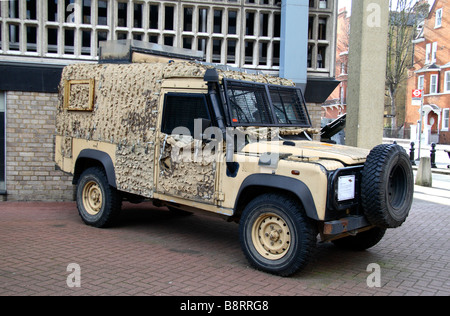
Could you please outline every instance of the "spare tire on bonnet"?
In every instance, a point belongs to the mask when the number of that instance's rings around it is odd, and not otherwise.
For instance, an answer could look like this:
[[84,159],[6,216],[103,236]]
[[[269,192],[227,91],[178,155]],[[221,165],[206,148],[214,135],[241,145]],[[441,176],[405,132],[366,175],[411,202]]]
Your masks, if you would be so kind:
[[407,218],[412,204],[414,187],[414,181],[411,163],[409,157],[401,146],[395,144],[391,145],[387,144],[383,144],[373,148],[366,160],[362,174],[361,191],[362,204],[365,215],[371,224],[383,228],[395,228],[401,226]]

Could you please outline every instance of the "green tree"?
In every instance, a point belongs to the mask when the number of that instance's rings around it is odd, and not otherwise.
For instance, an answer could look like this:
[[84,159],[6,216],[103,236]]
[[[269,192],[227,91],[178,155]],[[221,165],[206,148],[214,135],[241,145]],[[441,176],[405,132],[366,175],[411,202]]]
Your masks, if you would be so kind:
[[398,90],[402,83],[408,79],[408,70],[412,65],[413,44],[412,44],[418,24],[428,15],[429,9],[429,5],[427,1],[408,0],[390,0],[390,6],[391,10],[389,27],[387,56],[386,85],[390,99],[391,111],[391,127],[393,131],[397,131],[397,106],[396,98]]

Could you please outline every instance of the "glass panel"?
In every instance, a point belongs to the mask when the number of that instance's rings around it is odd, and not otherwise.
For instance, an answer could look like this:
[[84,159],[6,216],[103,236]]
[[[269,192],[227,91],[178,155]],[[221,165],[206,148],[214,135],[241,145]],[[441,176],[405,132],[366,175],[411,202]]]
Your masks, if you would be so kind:
[[108,23],[108,1],[104,1],[100,0],[98,2],[98,25],[107,25]]
[[64,53],[67,54],[74,54],[74,30],[72,29],[66,29],[64,32]]
[[246,15],[246,35],[254,35],[254,27],[255,17],[255,13],[251,12],[247,12]]
[[267,57],[268,47],[268,43],[264,42],[260,42],[262,43],[259,43],[259,65],[267,65]]
[[236,11],[229,11],[228,14],[228,34],[237,34],[237,18],[238,12]]
[[118,20],[117,25],[120,27],[127,27],[127,10],[128,4],[126,3],[119,2],[118,5]]
[[83,30],[82,33],[82,49],[81,54],[84,55],[90,55],[91,53],[91,31],[89,30]]
[[58,29],[56,28],[48,28],[47,31],[47,52],[50,53],[58,53]]
[[207,32],[207,28],[208,10],[206,9],[199,9],[198,26],[198,32]]
[[192,49],[192,37],[184,37],[183,40],[183,48],[188,49]]
[[75,0],[65,0],[65,4],[64,9],[65,20],[63,20],[67,23],[75,23]]
[[193,12],[193,8],[184,8],[184,16],[183,27],[183,31],[190,32],[194,31],[193,30],[192,26]]
[[19,51],[20,47],[20,31],[19,33],[20,28],[19,25],[15,25],[11,24],[13,25],[9,25],[9,45],[10,45],[9,49],[13,51]]
[[37,27],[35,26],[28,26],[26,27],[27,37],[27,41],[26,39],[27,45],[27,51],[30,52],[37,52]]
[[166,6],[165,9],[165,30],[174,30],[174,7],[170,6]]
[[213,42],[213,51],[212,62],[215,63],[220,63],[221,61],[221,50],[222,40],[218,39],[214,39]]
[[213,29],[213,33],[222,33],[222,14],[223,16],[222,10],[214,10],[214,20]]
[[235,64],[236,62],[236,51],[237,41],[235,40],[228,40],[227,53],[227,63],[230,64]]
[[245,44],[245,59],[244,63],[247,65],[251,65],[253,64],[253,60],[254,50],[253,52],[254,46],[254,42],[248,41],[246,41]]
[[91,0],[83,0],[82,3],[82,23],[85,24],[91,24]]
[[19,0],[10,0],[9,3],[9,13],[8,17],[11,18],[19,18]]
[[276,87],[271,86],[269,89],[272,103],[278,124],[285,125],[310,126],[310,122],[305,105],[300,97],[297,89],[290,88]]
[[29,20],[36,20],[37,18],[37,0],[27,0],[26,3],[26,19]]
[[150,24],[149,22],[150,29],[158,29],[159,13],[159,7],[156,5],[150,5],[149,10],[150,10],[149,14],[150,20]]
[[260,36],[265,36],[265,37],[269,36],[269,14],[260,14]]
[[162,126],[161,128],[163,133],[170,134],[175,128],[184,127],[189,129],[192,137],[194,134],[194,123],[195,119],[203,118],[209,120],[211,119],[207,108],[205,97],[202,95],[189,94],[171,95],[170,94],[166,96],[165,101]]
[[107,41],[108,33],[108,31],[99,31],[98,34],[97,43],[97,47],[99,47],[99,43],[103,41]]
[[48,21],[57,21],[58,19],[58,0],[48,0],[47,3],[47,17]]
[[272,62],[273,66],[280,66],[280,43],[278,42],[273,42],[272,47],[273,45],[273,58]]
[[141,4],[134,4],[134,19],[133,26],[136,28],[142,28],[143,23],[142,20],[142,11],[143,5]]
[[234,124],[255,125],[259,125],[263,126],[272,123],[269,108],[269,104],[266,93],[265,86],[260,84],[255,84],[240,82],[227,81],[227,93],[231,114],[231,118]]

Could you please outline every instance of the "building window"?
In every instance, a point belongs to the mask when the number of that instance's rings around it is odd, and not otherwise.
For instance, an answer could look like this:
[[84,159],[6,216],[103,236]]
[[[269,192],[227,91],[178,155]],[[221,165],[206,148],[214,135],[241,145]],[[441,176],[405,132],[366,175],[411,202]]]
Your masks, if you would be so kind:
[[436,63],[437,59],[437,55],[438,43],[436,42],[434,42],[432,46],[432,58],[431,63]]
[[426,56],[425,60],[426,58],[425,63],[428,64],[429,64],[431,60],[431,44],[427,44],[426,47]]
[[441,27],[442,25],[442,21],[443,9],[441,8],[436,11],[435,24],[435,28]]
[[431,75],[430,78],[430,94],[437,94],[438,92],[438,75]]
[[[205,61],[225,63],[238,67],[257,68],[275,75],[280,65],[281,17],[280,1],[272,0],[232,0],[202,1],[198,2],[141,0],[0,0],[0,55],[17,55],[50,58],[98,60],[99,41],[132,39],[202,51],[205,55]],[[324,6],[319,3],[327,3],[327,12],[316,13],[315,24],[321,18],[321,36],[314,36],[314,40],[329,46],[331,21],[329,15],[332,1],[313,1],[316,12]],[[316,25],[314,30],[318,31],[320,26]],[[318,59],[314,57],[314,65]]]
[[444,90],[444,92],[449,93],[450,93],[450,71],[446,71],[448,72],[445,72]]
[[443,109],[442,126],[442,131],[448,131],[449,129],[449,114],[450,110],[449,108],[445,108],[446,109]]
[[424,88],[424,76],[419,76],[418,78],[418,82],[417,87],[419,90],[423,90]]
[[6,191],[6,153],[6,115],[6,110],[5,93],[0,91],[0,193]]

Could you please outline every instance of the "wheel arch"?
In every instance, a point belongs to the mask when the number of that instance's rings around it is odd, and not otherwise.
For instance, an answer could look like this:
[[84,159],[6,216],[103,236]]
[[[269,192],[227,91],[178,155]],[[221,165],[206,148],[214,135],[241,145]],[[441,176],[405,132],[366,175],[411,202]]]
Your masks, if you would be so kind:
[[101,167],[105,170],[109,185],[117,189],[115,171],[113,162],[110,156],[106,153],[101,151],[90,149],[85,149],[80,152],[77,158],[75,165],[74,171],[73,184],[77,184],[80,177],[83,171],[90,167],[96,166]]
[[278,192],[282,194],[287,194],[298,200],[303,206],[307,216],[308,217],[315,220],[319,220],[313,197],[307,185],[301,181],[284,176],[268,174],[254,174],[246,178],[241,185],[236,198],[234,209],[236,216],[240,216],[243,210],[248,203],[259,195],[271,192]]

